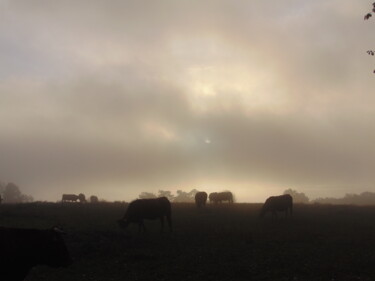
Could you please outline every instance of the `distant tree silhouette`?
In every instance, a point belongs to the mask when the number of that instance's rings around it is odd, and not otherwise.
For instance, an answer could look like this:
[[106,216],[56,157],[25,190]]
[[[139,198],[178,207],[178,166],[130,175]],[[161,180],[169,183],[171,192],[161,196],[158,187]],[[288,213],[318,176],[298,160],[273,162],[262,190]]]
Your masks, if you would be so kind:
[[195,196],[197,192],[200,192],[196,189],[192,189],[190,192],[186,192],[181,190],[177,190],[177,194],[174,200],[174,202],[195,202]]
[[159,190],[158,193],[158,197],[165,197],[169,199],[169,201],[173,201],[175,197],[171,192],[172,191]]
[[295,191],[297,190],[290,189],[288,189],[284,191],[283,194],[290,194],[292,196],[294,204],[295,203],[309,203],[309,199],[305,194],[301,192],[302,193]]
[[[367,13],[364,17],[364,20],[368,20],[372,17],[372,13],[375,13],[375,2],[371,5],[373,6],[372,11]],[[372,56],[374,56],[375,55],[375,51],[371,50],[368,50],[367,53]],[[375,70],[372,72],[375,73]]]
[[147,192],[143,192],[137,196],[141,199],[146,199],[157,198],[157,196],[153,193]]
[[28,195],[22,194],[18,186],[13,183],[8,183],[5,187],[3,193],[3,198],[4,202],[9,203],[29,202],[33,202],[33,198],[32,197]]
[[312,201],[313,203],[326,204],[340,204],[361,205],[375,205],[375,193],[371,192],[364,192],[360,194],[347,194],[342,198],[330,198],[332,197],[324,198],[318,198]]
[[138,195],[139,199],[147,199],[161,197],[167,197],[169,201],[178,202],[195,202],[195,194],[200,191],[196,189],[192,189],[191,191],[187,192],[186,192],[182,190],[177,190],[176,195],[172,194],[172,192],[167,190],[159,190],[156,196],[154,193],[148,192],[143,192]]

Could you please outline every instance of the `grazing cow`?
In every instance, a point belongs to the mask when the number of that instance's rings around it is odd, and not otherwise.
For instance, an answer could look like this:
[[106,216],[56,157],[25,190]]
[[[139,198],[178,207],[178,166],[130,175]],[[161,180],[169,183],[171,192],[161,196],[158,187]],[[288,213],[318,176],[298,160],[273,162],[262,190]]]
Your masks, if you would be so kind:
[[65,202],[77,202],[79,200],[81,203],[86,202],[85,195],[81,193],[79,195],[71,194],[63,194],[62,196],[62,200],[63,204]]
[[82,193],[81,192],[78,196],[79,201],[82,203],[86,202],[86,199],[84,194]]
[[205,192],[197,192],[195,195],[195,202],[197,207],[205,206],[206,205],[207,197],[207,193]]
[[62,202],[75,202],[79,199],[78,196],[79,195],[71,194],[63,194],[62,197]]
[[161,223],[161,232],[164,228],[164,218],[166,216],[170,230],[172,232],[171,212],[171,205],[169,201],[166,197],[159,197],[161,198],[145,199],[138,199],[130,203],[125,214],[123,218],[118,221],[119,226],[125,229],[131,223],[138,223],[139,227],[139,232],[144,231],[146,231],[143,221],[145,219],[154,220],[159,218]]
[[292,216],[293,210],[293,200],[292,196],[288,194],[283,194],[285,195],[276,196],[272,196],[267,199],[264,204],[262,208],[260,213],[260,217],[264,217],[264,216],[267,212],[271,212],[273,217],[277,217],[277,211],[284,211],[287,218],[288,214],[288,210],[290,212],[290,216]]
[[99,201],[97,196],[93,195],[91,196],[90,197],[90,202],[93,203],[98,203]]
[[233,203],[233,195],[232,193],[228,191],[229,192],[222,192],[216,193],[218,192],[210,193],[209,198],[210,202],[217,203],[222,203],[224,201],[228,201],[228,203]]
[[45,230],[30,229],[10,228],[0,227],[0,280],[9,281],[23,281],[33,266],[46,265],[52,267],[65,267],[71,264],[71,259],[63,239],[62,236],[62,231],[56,228]]

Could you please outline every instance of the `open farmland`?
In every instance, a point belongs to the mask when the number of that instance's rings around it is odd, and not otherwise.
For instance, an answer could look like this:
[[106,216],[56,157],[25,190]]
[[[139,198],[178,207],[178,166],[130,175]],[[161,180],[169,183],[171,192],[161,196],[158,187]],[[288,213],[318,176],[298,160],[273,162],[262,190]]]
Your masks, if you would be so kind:
[[105,203],[99,204],[75,204],[32,203],[32,204],[0,205],[0,226],[34,228],[48,228],[57,224],[62,226],[67,233],[65,240],[74,262],[70,267],[56,269],[43,266],[35,267],[26,280],[96,280],[100,281],[109,280],[375,280],[375,207],[308,205],[295,205],[293,219],[286,219],[280,214],[278,219],[273,219],[268,215],[262,220],[257,219],[261,204],[224,204],[198,209],[192,204],[172,204],[173,233],[160,233],[160,221],[145,221],[147,233],[138,235],[138,225],[130,225],[128,233],[118,228],[116,220],[122,217],[126,209],[126,204]]

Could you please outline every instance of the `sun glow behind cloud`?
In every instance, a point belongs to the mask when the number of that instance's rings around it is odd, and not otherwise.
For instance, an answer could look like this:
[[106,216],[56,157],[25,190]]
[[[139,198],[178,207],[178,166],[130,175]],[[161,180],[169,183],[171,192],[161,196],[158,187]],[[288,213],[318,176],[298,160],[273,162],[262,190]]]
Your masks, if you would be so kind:
[[219,110],[230,111],[240,106],[250,114],[254,112],[265,111],[282,112],[287,108],[288,100],[284,86],[280,79],[282,78],[281,69],[268,58],[261,50],[253,48],[245,49],[234,42],[208,35],[201,38],[192,38],[175,39],[172,43],[172,49],[173,59],[183,66],[178,74],[178,80],[186,92],[194,110],[201,113]]

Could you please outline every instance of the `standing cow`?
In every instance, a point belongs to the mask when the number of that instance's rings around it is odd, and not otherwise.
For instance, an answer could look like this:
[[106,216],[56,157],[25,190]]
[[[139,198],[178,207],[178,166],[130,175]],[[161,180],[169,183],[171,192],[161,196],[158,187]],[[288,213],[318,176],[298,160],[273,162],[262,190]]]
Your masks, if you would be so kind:
[[270,212],[272,213],[272,217],[277,217],[277,211],[284,211],[287,218],[289,210],[290,216],[292,216],[293,210],[293,200],[292,196],[288,194],[283,194],[285,195],[276,196],[272,196],[267,199],[264,204],[262,208],[260,213],[260,217],[264,217],[266,213]]
[[214,192],[215,193],[210,193],[209,198],[210,202],[217,203],[222,203],[224,201],[228,201],[228,203],[233,203],[233,194],[231,192],[227,191],[228,192],[218,192],[220,193]]
[[99,201],[98,197],[94,195],[90,196],[90,202],[93,203],[98,203]]
[[145,219],[151,220],[160,219],[161,225],[161,232],[164,228],[164,217],[166,217],[170,230],[172,232],[171,209],[171,205],[169,200],[165,197],[159,197],[161,198],[145,199],[138,199],[130,203],[126,212],[123,218],[118,221],[119,226],[125,229],[131,223],[138,223],[139,227],[139,232],[146,231],[143,221]]
[[79,195],[71,194],[63,194],[62,196],[62,200],[63,204],[65,202],[75,202],[79,199],[78,196]]
[[78,194],[80,195],[70,194],[63,194],[62,196],[62,200],[63,204],[65,202],[75,202],[80,201],[82,203],[86,202],[86,199],[84,194],[82,193]]
[[0,227],[0,280],[9,281],[23,281],[33,266],[46,265],[52,267],[65,267],[71,264],[71,259],[63,239],[62,236],[62,231],[56,228],[46,230],[28,229],[10,228]]
[[197,192],[195,195],[195,202],[197,207],[201,207],[206,205],[207,197],[207,193],[205,192]]

